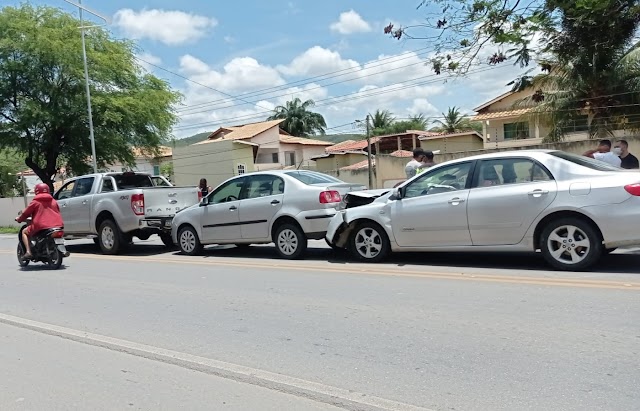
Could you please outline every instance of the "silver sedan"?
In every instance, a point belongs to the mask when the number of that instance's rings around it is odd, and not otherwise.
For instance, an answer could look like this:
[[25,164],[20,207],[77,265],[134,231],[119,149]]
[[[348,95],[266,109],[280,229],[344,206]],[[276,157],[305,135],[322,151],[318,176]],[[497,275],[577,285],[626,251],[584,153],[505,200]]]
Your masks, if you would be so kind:
[[332,246],[349,249],[357,259],[373,262],[380,261],[392,251],[540,251],[549,265],[562,270],[584,270],[596,263],[602,255],[620,247],[640,244],[640,172],[623,170],[599,161],[559,151],[545,150],[523,150],[480,155],[442,163],[409,180],[396,189],[351,193],[343,200],[342,210],[331,220],[326,239]]
[[334,216],[343,196],[350,191],[367,189],[364,185],[347,183],[326,174],[304,170],[278,170],[245,174],[234,177],[222,183],[198,204],[179,212],[172,221],[172,242],[177,243],[183,253],[190,255],[197,254],[206,244],[234,244],[240,247],[252,244],[275,242],[278,253],[284,258],[293,259],[301,257],[307,248],[307,239],[324,239],[330,219]]

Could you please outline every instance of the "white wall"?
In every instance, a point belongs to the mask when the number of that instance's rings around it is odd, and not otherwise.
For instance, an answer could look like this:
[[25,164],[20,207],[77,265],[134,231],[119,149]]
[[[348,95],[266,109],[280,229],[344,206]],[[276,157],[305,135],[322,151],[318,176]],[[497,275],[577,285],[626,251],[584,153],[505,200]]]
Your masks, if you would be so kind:
[[[25,207],[25,202],[23,197],[14,197],[12,198],[0,198],[0,226],[18,226],[20,225],[13,220],[17,217],[19,211],[22,211]],[[27,204],[34,197],[29,195],[27,198]]]

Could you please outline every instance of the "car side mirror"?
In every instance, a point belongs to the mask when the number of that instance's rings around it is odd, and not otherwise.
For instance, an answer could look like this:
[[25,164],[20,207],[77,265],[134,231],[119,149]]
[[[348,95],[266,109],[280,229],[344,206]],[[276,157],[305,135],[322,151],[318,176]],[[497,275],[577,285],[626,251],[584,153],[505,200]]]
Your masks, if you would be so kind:
[[404,189],[403,187],[399,187],[399,188],[394,189],[391,199],[396,200],[401,200],[404,196]]
[[208,204],[208,198],[206,197],[204,197],[200,202],[199,206],[201,207],[209,205]]

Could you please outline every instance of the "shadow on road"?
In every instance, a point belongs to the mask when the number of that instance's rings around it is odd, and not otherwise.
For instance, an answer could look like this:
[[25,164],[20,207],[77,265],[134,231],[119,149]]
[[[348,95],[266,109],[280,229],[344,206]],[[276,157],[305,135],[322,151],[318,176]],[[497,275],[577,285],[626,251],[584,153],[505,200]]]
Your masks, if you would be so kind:
[[[549,271],[550,267],[545,262],[540,253],[482,253],[425,252],[421,253],[394,253],[384,263],[400,267],[423,266],[498,269],[537,271]],[[273,246],[250,247],[242,249],[230,246],[207,247],[202,253],[205,258],[221,257],[255,259],[279,259]],[[640,252],[616,253],[603,257],[599,264],[594,267],[592,271],[620,273],[640,274]],[[327,261],[334,264],[344,264],[356,261],[345,251],[335,251],[328,248],[309,248],[304,260],[309,261]]]
[[[444,252],[425,252],[421,253],[394,253],[383,263],[400,267],[423,266],[521,270],[526,271],[549,271],[550,267],[545,263],[540,253],[476,253]],[[206,259],[218,257],[261,260],[265,259],[287,261],[279,258],[273,245],[264,245],[239,248],[232,245],[207,246],[203,251],[201,257]],[[615,273],[640,274],[640,250],[617,252],[603,257],[601,261],[594,267],[593,271]],[[343,264],[356,262],[346,251],[335,251],[325,247],[317,247],[309,246],[304,261],[320,261],[335,264]],[[155,256],[169,253],[170,256],[189,258],[181,255],[176,249],[171,250],[162,244],[150,242],[136,242],[125,251],[122,255],[135,256]],[[99,254],[100,251],[94,243],[67,244],[68,249],[72,254]]]
[[[175,251],[175,249],[170,249],[161,244],[147,243],[135,243],[129,246],[126,250],[121,253],[121,255],[134,256],[154,256],[164,254],[168,252]],[[72,254],[102,254],[98,246],[91,242],[91,243],[66,244],[66,248]]]

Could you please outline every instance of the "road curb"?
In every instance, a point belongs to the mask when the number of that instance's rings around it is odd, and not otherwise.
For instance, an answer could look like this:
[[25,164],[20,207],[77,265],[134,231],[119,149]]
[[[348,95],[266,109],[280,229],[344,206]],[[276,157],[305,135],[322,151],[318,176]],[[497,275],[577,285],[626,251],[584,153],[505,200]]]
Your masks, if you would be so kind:
[[99,347],[181,367],[220,377],[254,385],[354,411],[378,411],[382,410],[395,411],[435,411],[430,409],[373,396],[267,371],[161,348],[54,325],[35,321],[0,313],[0,323],[25,329],[93,346]]

